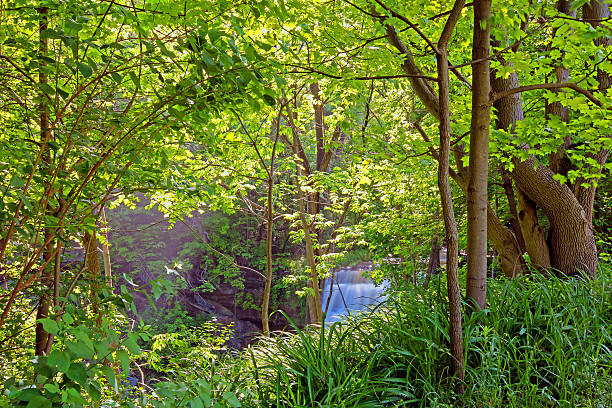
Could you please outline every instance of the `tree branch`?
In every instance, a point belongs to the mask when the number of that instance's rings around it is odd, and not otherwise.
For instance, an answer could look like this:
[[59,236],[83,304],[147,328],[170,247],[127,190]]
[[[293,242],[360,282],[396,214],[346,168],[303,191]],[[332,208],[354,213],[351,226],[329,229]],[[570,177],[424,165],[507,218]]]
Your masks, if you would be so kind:
[[489,103],[491,105],[495,102],[501,99],[517,93],[520,93],[533,90],[543,89],[550,90],[564,88],[568,88],[580,93],[596,105],[603,108],[603,103],[598,99],[589,91],[579,86],[575,83],[565,82],[567,83],[557,83],[537,84],[521,86],[497,93],[492,93]]

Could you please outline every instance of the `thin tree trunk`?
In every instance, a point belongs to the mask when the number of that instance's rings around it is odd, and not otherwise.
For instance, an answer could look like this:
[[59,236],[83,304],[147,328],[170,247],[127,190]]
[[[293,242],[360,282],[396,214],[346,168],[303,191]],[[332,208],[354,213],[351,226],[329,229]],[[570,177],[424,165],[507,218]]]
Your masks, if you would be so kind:
[[[437,56],[440,102],[440,112],[441,116],[440,127],[440,157],[438,171],[438,185],[440,192],[442,210],[446,234],[445,239],[447,246],[447,261],[446,265],[447,279],[447,288],[449,300],[449,326],[451,342],[452,371],[459,381],[459,386],[461,393],[463,389],[462,382],[464,378],[463,359],[461,298],[459,286],[458,269],[458,234],[451,194],[449,175],[450,147],[450,123],[449,100],[448,60],[446,54]],[[445,48],[441,51],[446,53]]]
[[472,114],[470,140],[469,173],[467,193],[467,212],[468,216],[467,247],[467,270],[466,295],[471,303],[481,309],[486,308],[487,262],[487,213],[488,201],[487,197],[490,111],[489,98],[491,87],[489,62],[490,50],[490,32],[491,0],[476,0],[474,4],[474,23],[472,60],[476,61],[473,65]]
[[83,238],[83,246],[85,254],[85,260],[89,274],[90,288],[90,302],[92,314],[96,316],[96,325],[101,328],[102,322],[102,314],[100,309],[99,294],[99,278],[101,274],[100,264],[99,260],[97,240],[95,231],[91,233],[85,230]]
[[272,266],[273,256],[272,252],[273,226],[273,189],[274,185],[272,176],[268,180],[267,205],[267,221],[266,230],[267,234],[266,239],[266,275],[262,306],[262,327],[264,336],[270,336],[269,321],[269,307],[272,279]]
[[112,271],[109,246],[108,235],[106,228],[107,223],[104,206],[101,209],[101,220],[104,226],[104,242],[102,246],[103,259],[104,267],[104,272],[106,283],[111,289],[113,285],[112,278]]
[[447,277],[447,288],[449,303],[449,325],[450,345],[452,358],[451,367],[452,373],[457,380],[456,389],[459,394],[464,393],[464,372],[461,299],[458,272],[458,236],[457,225],[454,214],[449,175],[450,153],[450,139],[451,135],[450,122],[450,98],[449,71],[447,46],[465,1],[456,1],[449,17],[444,27],[438,43],[439,48],[436,56],[438,74],[440,127],[439,125],[440,141],[440,148],[438,174],[438,185],[440,193],[442,210],[446,234],[445,239],[447,246],[447,261],[446,265]]
[[310,271],[309,275],[308,284],[311,293],[309,293],[308,298],[309,314],[311,323],[322,323],[322,306],[321,295],[319,285],[319,279],[314,247],[312,239],[310,226],[306,217],[307,213],[304,201],[304,194],[299,181],[300,171],[298,167],[298,185],[297,185],[300,210],[299,210],[301,222],[305,237],[306,256]]
[[[52,299],[52,291],[54,283],[53,267],[47,266],[43,271],[40,278],[42,286],[42,291],[39,300],[36,317],[37,320],[48,317]],[[40,101],[38,106],[40,127],[40,138],[42,143],[46,142],[50,129],[49,108],[46,94],[41,90],[39,95]],[[37,9],[39,17],[39,52],[41,56],[46,56],[48,49],[48,40],[43,37],[43,31],[47,29],[48,25],[48,8],[42,7]],[[46,332],[41,324],[37,322],[35,332],[35,355],[44,355],[47,348],[47,344],[49,340],[49,333]],[[47,247],[43,250],[43,258],[47,263],[53,255],[53,231],[49,228],[45,228],[43,237]],[[42,160],[43,174],[49,174],[51,164],[50,149],[46,147],[42,155]],[[40,59],[39,66],[39,85],[46,85],[48,82],[48,78],[45,72],[46,63],[44,59]],[[48,209],[44,213],[49,213]],[[47,189],[52,186],[46,186]]]
[[422,285],[423,288],[427,287],[433,275],[437,273],[437,270],[441,267],[440,258],[440,248],[438,244],[438,236],[434,236],[432,240],[432,244],[430,252],[428,259],[428,266],[426,272],[426,276],[425,280]]
[[272,134],[274,138],[274,142],[270,162],[269,170],[267,171],[268,175],[267,207],[266,244],[266,274],[262,305],[262,325],[264,336],[270,336],[269,321],[269,308],[273,270],[273,255],[272,251],[273,235],[274,207],[273,209],[274,168],[275,156],[279,133],[280,117],[273,119],[272,126]]

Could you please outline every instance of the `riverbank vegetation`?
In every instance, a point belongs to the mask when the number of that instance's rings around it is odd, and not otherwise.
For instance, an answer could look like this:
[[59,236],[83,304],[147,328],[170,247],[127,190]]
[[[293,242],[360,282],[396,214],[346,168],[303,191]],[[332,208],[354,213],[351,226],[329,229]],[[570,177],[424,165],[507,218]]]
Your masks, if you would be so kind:
[[[612,291],[611,163],[612,131],[610,3],[606,0],[413,1],[191,0],[178,1],[7,0],[0,7],[0,406],[49,407],[322,407],[565,406],[604,407],[612,405]],[[343,296],[339,277],[343,267],[359,268],[386,293],[384,302],[332,324],[325,322],[331,296]]]

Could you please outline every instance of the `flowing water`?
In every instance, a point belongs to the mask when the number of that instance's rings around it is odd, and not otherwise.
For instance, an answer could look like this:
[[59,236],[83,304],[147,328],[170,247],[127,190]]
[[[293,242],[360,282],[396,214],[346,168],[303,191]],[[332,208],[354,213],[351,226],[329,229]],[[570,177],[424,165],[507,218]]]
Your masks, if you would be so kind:
[[[341,269],[335,273],[327,315],[326,322],[332,322],[340,320],[345,316],[363,309],[370,305],[378,303],[384,299],[383,293],[386,285],[384,284],[376,286],[370,278],[362,276],[363,272],[371,269],[371,264],[362,263],[358,265]],[[324,282],[324,288],[322,294],[322,306],[324,312],[330,292],[330,278]]]

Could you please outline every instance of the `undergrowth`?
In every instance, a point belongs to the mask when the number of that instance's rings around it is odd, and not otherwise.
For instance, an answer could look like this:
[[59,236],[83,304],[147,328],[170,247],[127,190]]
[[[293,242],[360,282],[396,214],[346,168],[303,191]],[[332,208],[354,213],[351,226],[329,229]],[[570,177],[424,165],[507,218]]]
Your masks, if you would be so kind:
[[612,320],[612,298],[610,273],[604,273],[598,280],[588,283],[578,279],[563,279],[538,275],[526,276],[512,281],[496,280],[489,283],[489,307],[464,319],[464,337],[466,369],[464,396],[455,395],[449,374],[450,358],[446,299],[434,289],[395,293],[386,304],[341,322],[320,328],[296,329],[296,334],[280,334],[270,339],[263,339],[247,351],[240,361],[250,395],[242,404],[249,407],[439,407],[462,405],[468,407],[612,407],[612,335],[610,331]]

